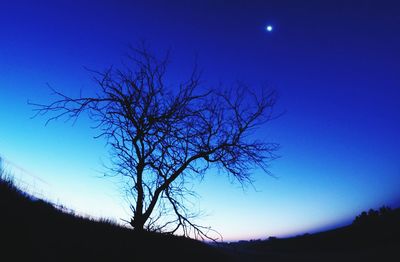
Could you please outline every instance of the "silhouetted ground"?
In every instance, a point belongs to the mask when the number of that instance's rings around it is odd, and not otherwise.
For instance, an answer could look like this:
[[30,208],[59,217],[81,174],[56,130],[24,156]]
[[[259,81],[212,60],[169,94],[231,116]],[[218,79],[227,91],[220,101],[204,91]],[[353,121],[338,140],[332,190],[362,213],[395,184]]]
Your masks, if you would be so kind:
[[385,209],[382,214],[372,210],[365,217],[359,216],[352,225],[325,232],[314,234],[306,234],[301,236],[283,239],[273,238],[269,240],[260,241],[242,241],[223,245],[223,247],[240,260],[245,261],[400,261],[400,209],[392,210]]
[[136,235],[130,230],[105,221],[99,222],[62,212],[49,203],[34,198],[17,189],[10,181],[0,179],[0,261],[161,261],[303,261],[400,261],[400,210],[386,211],[381,214],[375,211],[361,215],[356,219],[353,225],[321,233],[284,239],[273,239],[262,241],[244,241],[233,243],[225,243],[211,246],[201,242],[181,237],[167,235],[146,233],[142,235]]
[[108,222],[100,222],[87,219],[62,212],[48,203],[41,200],[37,200],[19,190],[10,182],[0,179],[0,261],[86,261],[173,261],[190,261],[199,259],[203,261],[232,261],[223,252],[202,242],[186,238],[168,235],[146,233],[140,236],[134,233],[129,229],[118,226]]

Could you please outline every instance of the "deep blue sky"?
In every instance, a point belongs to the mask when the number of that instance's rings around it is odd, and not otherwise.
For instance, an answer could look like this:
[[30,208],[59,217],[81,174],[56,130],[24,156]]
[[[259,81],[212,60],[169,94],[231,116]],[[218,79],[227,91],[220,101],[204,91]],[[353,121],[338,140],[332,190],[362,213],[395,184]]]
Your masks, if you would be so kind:
[[[0,153],[11,162],[17,177],[28,189],[90,215],[128,218],[129,214],[115,182],[98,178],[107,154],[103,141],[91,139],[96,131],[89,129],[90,123],[85,117],[74,126],[58,121],[45,127],[43,118],[30,119],[33,113],[26,103],[28,99],[37,102],[52,101],[46,83],[71,95],[78,95],[80,89],[89,93],[96,88],[84,66],[99,70],[119,64],[129,45],[145,39],[157,54],[171,48],[170,82],[185,80],[197,55],[199,67],[203,69],[203,85],[231,84],[238,79],[258,88],[266,85],[279,91],[280,95],[277,111],[287,111],[281,118],[265,126],[256,135],[281,144],[280,158],[273,163],[271,170],[278,178],[269,177],[256,170],[254,174],[256,191],[251,187],[244,191],[223,176],[216,176],[211,172],[196,188],[200,195],[199,206],[208,212],[201,222],[221,232],[227,240],[278,236],[317,231],[350,222],[354,216],[363,210],[386,204],[399,207],[400,201],[400,48],[400,7],[395,1],[119,1],[0,1]],[[269,23],[275,28],[272,32],[266,32],[263,27]],[[25,168],[26,173],[15,169],[15,165]]]

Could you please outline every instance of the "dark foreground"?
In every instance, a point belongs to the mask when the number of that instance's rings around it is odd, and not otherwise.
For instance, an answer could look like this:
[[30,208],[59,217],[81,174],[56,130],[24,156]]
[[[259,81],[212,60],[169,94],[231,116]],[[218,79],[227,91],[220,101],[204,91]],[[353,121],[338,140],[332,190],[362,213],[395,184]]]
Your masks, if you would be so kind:
[[385,216],[379,216],[368,221],[329,231],[316,234],[299,236],[298,237],[283,239],[272,239],[265,241],[258,241],[240,242],[222,245],[224,249],[231,251],[231,254],[242,261],[400,261],[400,210],[396,210]]
[[148,233],[140,235],[135,234],[130,230],[105,221],[101,222],[87,219],[63,212],[46,202],[35,199],[17,189],[12,183],[0,179],[0,261],[211,261],[344,261],[400,261],[400,210],[394,210],[382,215],[378,214],[373,214],[350,226],[322,233],[286,239],[273,239],[266,241],[255,241],[213,245],[208,245],[201,242],[181,237]]
[[83,261],[87,262],[94,261],[187,261],[193,258],[209,261],[227,261],[231,260],[222,251],[199,241],[169,235],[153,234],[148,233],[140,235],[134,234],[131,230],[116,225],[112,223],[95,221],[72,215],[61,211],[50,204],[41,200],[36,200],[18,189],[11,183],[0,179],[0,260],[5,262],[12,261]]

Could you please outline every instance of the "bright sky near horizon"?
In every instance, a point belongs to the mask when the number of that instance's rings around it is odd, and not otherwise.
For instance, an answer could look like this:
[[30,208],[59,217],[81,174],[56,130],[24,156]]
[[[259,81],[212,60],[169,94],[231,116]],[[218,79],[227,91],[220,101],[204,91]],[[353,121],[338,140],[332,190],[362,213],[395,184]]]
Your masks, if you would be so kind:
[[[129,211],[117,180],[100,178],[108,155],[103,140],[92,139],[96,134],[87,118],[83,117],[74,125],[59,120],[46,125],[43,117],[32,118],[33,112],[26,100],[45,104],[53,99],[46,83],[72,96],[95,91],[96,86],[85,68],[101,70],[113,65],[119,65],[128,45],[144,40],[159,54],[171,49],[170,82],[175,83],[186,79],[196,58],[203,71],[203,85],[217,85],[221,82],[227,86],[239,79],[257,87],[265,85],[277,89],[280,95],[276,111],[286,113],[257,132],[257,136],[281,144],[280,158],[272,163],[271,170],[277,178],[267,176],[258,170],[254,172],[255,186],[243,189],[223,175],[210,171],[203,181],[194,181],[194,187],[199,194],[198,206],[207,213],[198,221],[216,229],[228,240],[264,238],[271,236],[285,236],[317,231],[348,223],[363,210],[384,205],[399,206],[400,202],[400,64],[400,7],[396,1],[302,1],[136,1],[17,1],[0,1],[0,154],[8,160],[5,164],[27,188],[83,213],[98,216],[129,219]],[[267,25],[274,25],[271,33],[265,30]]]

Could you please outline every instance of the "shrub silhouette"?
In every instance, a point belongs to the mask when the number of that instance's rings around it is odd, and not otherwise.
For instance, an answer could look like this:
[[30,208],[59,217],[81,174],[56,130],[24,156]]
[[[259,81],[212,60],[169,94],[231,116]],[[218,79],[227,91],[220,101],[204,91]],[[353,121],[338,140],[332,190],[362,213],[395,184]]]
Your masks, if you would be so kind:
[[383,206],[377,210],[371,209],[368,212],[364,211],[354,219],[353,224],[359,225],[360,224],[366,224],[375,223],[381,220],[383,220],[389,218],[393,212],[391,208],[387,206]]

